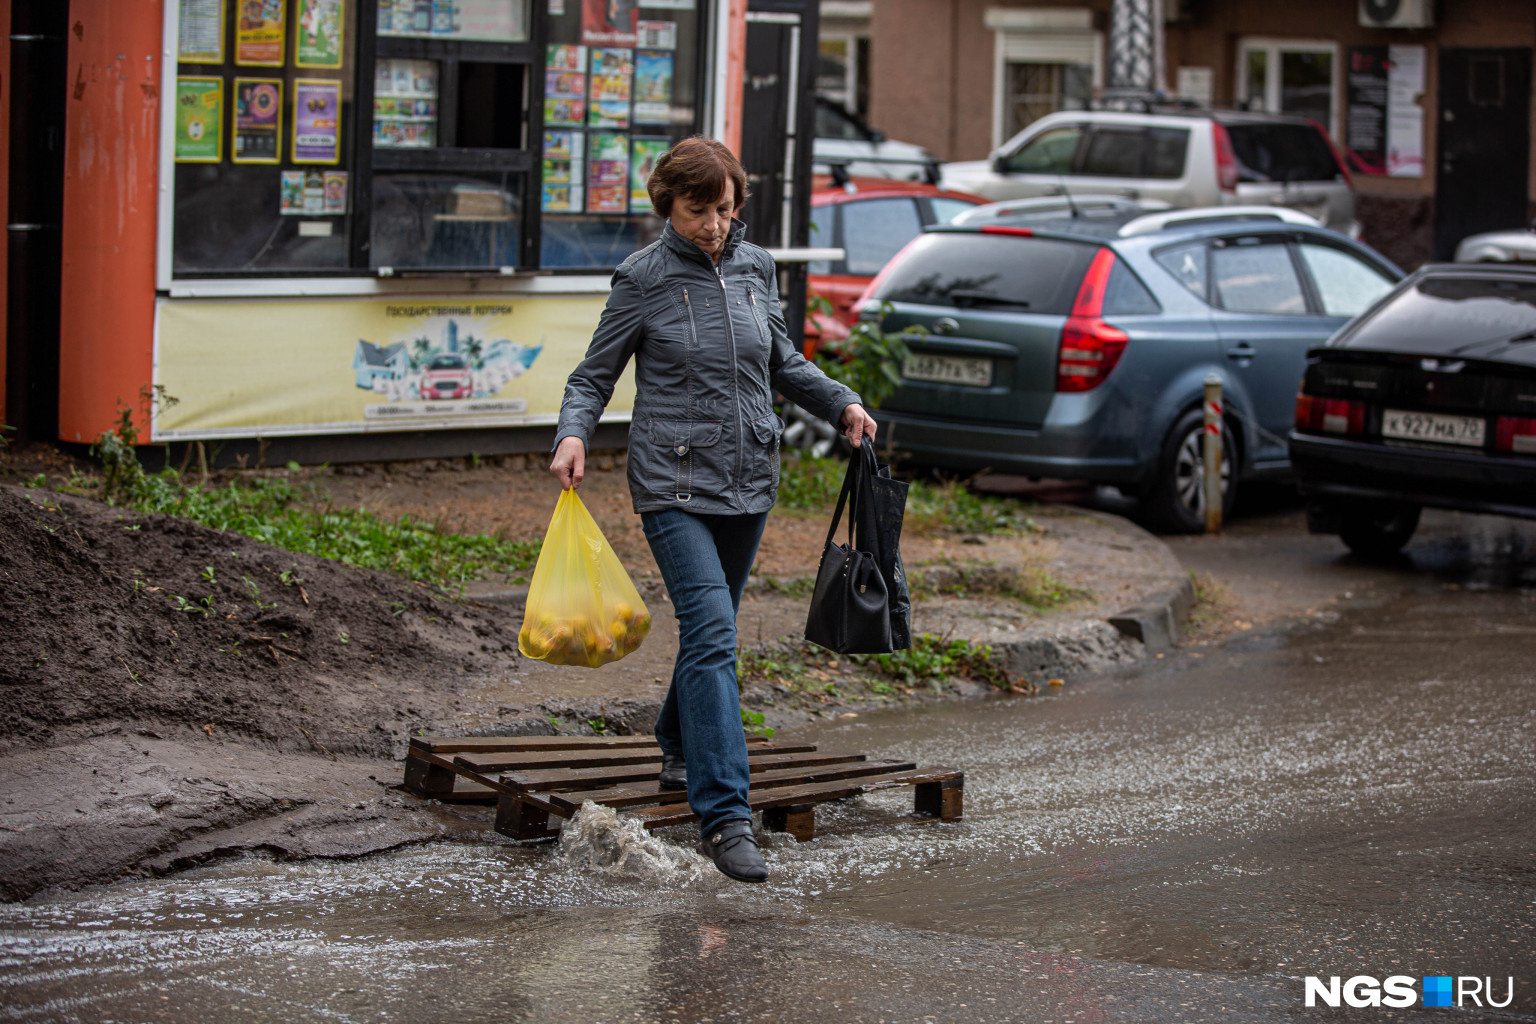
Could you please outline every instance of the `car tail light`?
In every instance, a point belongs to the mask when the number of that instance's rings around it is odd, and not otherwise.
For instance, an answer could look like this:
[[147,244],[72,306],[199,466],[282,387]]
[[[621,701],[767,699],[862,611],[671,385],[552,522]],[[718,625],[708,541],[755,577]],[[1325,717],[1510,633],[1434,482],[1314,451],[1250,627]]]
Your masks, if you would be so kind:
[[1225,192],[1235,192],[1238,181],[1238,171],[1236,158],[1229,134],[1222,124],[1212,121],[1212,128],[1215,153],[1218,184],[1220,189]]
[[1536,418],[1499,416],[1497,420],[1495,435],[1495,450],[1527,454],[1536,454]]
[[1296,404],[1295,425],[1298,430],[1351,435],[1364,433],[1367,407],[1363,401],[1321,398],[1304,394],[1298,394]]
[[1335,161],[1343,176],[1345,183],[1352,188],[1352,178],[1349,171],[1347,162],[1336,144],[1322,124],[1308,117],[1308,121],[1312,126],[1326,141],[1331,151]]
[[1033,237],[1034,233],[1032,229],[1016,226],[994,225],[987,225],[980,229],[981,233],[988,234],[1001,234],[1028,237]]
[[1112,250],[1102,247],[1094,257],[1080,286],[1070,315],[1063,327],[1060,341],[1056,387],[1057,392],[1086,392],[1104,381],[1120,359],[1128,338],[1125,332],[1104,322],[1101,317],[1105,293],[1115,260]]

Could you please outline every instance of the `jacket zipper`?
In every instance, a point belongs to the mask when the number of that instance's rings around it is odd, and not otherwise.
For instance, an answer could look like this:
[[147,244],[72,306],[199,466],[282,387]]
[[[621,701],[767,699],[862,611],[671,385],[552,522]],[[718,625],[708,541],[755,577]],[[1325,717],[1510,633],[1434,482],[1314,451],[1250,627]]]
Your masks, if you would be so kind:
[[734,404],[736,408],[735,478],[739,505],[744,511],[745,505],[742,489],[742,452],[744,441],[737,360],[737,353],[733,328],[729,306],[728,293],[722,270],[718,263],[714,267],[722,293],[722,306],[729,340]]

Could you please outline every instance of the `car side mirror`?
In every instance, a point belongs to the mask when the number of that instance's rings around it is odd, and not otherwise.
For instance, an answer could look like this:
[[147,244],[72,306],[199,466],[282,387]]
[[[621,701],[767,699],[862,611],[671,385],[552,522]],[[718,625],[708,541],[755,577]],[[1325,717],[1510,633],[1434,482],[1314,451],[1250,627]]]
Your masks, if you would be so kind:
[[878,129],[871,129],[869,134],[870,142],[878,144],[888,140],[884,132]]
[[1002,174],[1007,172],[1006,161],[1004,155],[998,155],[993,158],[991,164],[992,170],[996,173]]

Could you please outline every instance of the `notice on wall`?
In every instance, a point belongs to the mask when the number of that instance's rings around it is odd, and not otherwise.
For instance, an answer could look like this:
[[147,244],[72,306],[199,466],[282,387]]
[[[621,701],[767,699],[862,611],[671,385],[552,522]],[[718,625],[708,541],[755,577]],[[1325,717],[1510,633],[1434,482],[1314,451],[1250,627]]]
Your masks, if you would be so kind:
[[231,161],[235,163],[279,163],[280,149],[283,81],[279,80],[236,78],[234,82],[235,111]]
[[598,127],[627,127],[629,123],[631,97],[633,89],[635,70],[633,50],[621,48],[593,48],[591,52],[590,98],[588,124]]
[[236,64],[246,66],[266,66],[281,67],[284,63],[285,16],[285,0],[240,0],[237,6],[239,12],[236,27]]
[[301,67],[338,68],[343,64],[344,0],[299,0],[300,7],[296,25],[295,64]]
[[294,83],[294,103],[292,159],[295,163],[336,164],[340,159],[340,82],[335,80],[296,79]]
[[[604,293],[519,298],[514,302],[437,295],[388,298],[244,300],[162,299],[156,303],[157,354],[154,382],[181,401],[156,414],[151,435],[154,441],[543,424],[556,423],[566,378],[585,353],[607,297]],[[455,355],[468,387],[450,399],[426,377],[427,367],[442,355]],[[603,421],[627,421],[634,397],[633,369],[620,376]]]
[[590,46],[634,47],[636,40],[639,7],[636,0],[583,0],[582,23],[582,42]]
[[177,163],[219,163],[222,159],[223,113],[223,81],[220,77],[178,77],[177,84],[174,158]]
[[637,45],[642,48],[652,49],[675,50],[677,46],[677,23],[673,21],[638,21],[637,26]]
[[590,213],[625,213],[627,209],[630,153],[628,135],[621,133],[593,132],[588,139],[589,145],[587,206]]
[[634,213],[651,211],[653,207],[648,190],[648,182],[658,160],[671,147],[671,140],[663,137],[655,138],[636,137],[632,141],[630,172],[630,190],[629,203],[630,211]]
[[670,122],[673,75],[673,57],[671,53],[651,51],[638,51],[635,63],[634,96],[634,119],[636,123],[665,124]]
[[179,62],[223,64],[224,59],[224,0],[179,0],[178,57]]
[[1352,47],[1348,53],[1347,102],[1345,144],[1351,170],[1369,174],[1420,178],[1423,172],[1423,111],[1421,103],[1425,87],[1425,48],[1419,45]]
[[1420,103],[1425,90],[1425,47],[1421,45],[1389,46],[1388,54],[1387,174],[1396,177],[1422,177],[1424,168],[1424,114]]

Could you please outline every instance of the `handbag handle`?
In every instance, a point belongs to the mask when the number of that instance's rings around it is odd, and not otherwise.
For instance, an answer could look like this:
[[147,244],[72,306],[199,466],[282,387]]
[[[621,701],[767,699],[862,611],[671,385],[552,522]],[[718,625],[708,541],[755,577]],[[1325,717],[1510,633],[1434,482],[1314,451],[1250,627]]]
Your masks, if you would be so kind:
[[[854,457],[850,459],[823,549],[832,543],[846,505],[848,513],[848,548],[853,551],[856,547],[855,531],[859,511],[873,507],[872,479],[877,470],[877,460],[867,438],[856,451]],[[867,541],[866,530],[860,528],[857,535]],[[867,505],[863,499],[869,499]]]

